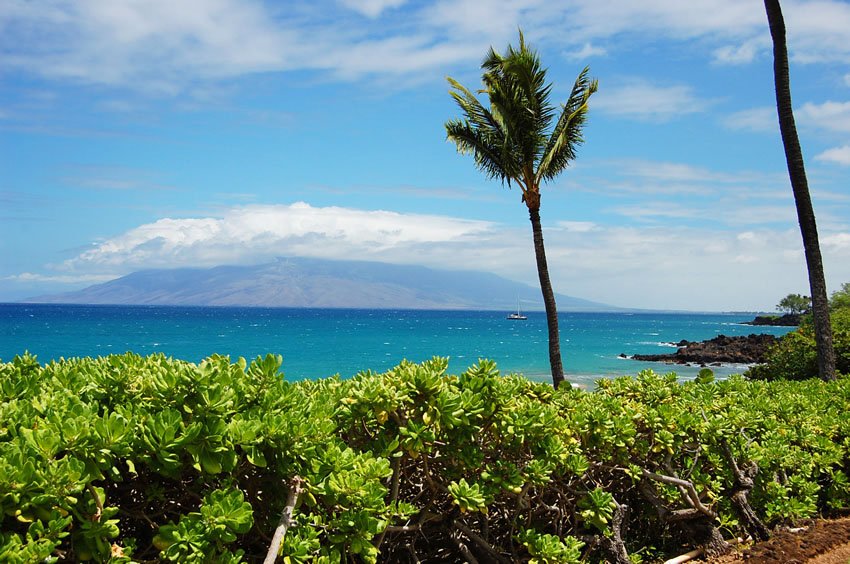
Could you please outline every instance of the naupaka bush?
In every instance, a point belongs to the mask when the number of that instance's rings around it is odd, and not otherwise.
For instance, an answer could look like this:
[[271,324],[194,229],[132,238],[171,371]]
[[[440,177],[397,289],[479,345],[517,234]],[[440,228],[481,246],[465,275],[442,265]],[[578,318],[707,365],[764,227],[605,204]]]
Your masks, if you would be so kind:
[[419,561],[570,562],[601,560],[627,562],[652,558],[686,544],[724,551],[725,538],[745,534],[764,539],[771,526],[850,505],[848,469],[850,386],[847,381],[755,382],[736,377],[715,382],[707,372],[691,383],[645,371],[635,377],[599,381],[594,392],[548,386],[516,375],[501,375],[493,362],[482,361],[457,376],[447,373],[447,359],[402,364],[383,374],[367,372],[350,379],[287,382],[280,372],[281,358],[268,355],[249,364],[214,355],[197,365],[164,357],[128,354],[40,363],[26,354],[0,366],[0,562],[91,561],[262,562],[282,522],[286,530],[277,558],[291,562]]

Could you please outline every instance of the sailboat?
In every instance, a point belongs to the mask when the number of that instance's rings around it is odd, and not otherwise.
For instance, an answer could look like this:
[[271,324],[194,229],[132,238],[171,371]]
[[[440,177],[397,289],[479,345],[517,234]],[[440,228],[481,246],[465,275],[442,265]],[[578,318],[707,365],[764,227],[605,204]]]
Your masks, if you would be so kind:
[[517,297],[517,311],[514,313],[510,313],[507,317],[506,319],[511,320],[527,320],[527,316],[523,315],[521,311],[519,305],[519,301]]

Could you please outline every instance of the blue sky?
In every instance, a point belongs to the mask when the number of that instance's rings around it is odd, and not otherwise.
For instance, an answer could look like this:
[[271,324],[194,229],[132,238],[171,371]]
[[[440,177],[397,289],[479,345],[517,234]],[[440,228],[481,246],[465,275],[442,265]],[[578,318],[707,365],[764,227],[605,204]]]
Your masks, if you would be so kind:
[[[771,43],[762,1],[752,0],[524,0],[263,2],[252,0],[42,0],[4,0],[0,14],[0,301],[78,288],[145,268],[257,263],[279,256],[311,256],[419,264],[438,268],[484,270],[536,285],[530,223],[519,193],[487,179],[445,139],[443,122],[459,114],[448,94],[447,74],[476,89],[480,84],[480,62],[491,45],[502,52],[521,28],[548,68],[555,101],[565,101],[577,73],[587,64],[599,82],[577,161],[559,178],[543,187],[542,218],[553,283],[557,292],[622,306],[701,310],[771,309],[788,292],[808,293],[802,247],[775,116]],[[850,279],[850,2],[783,1],[791,58],[792,95],[819,227],[829,290]]]

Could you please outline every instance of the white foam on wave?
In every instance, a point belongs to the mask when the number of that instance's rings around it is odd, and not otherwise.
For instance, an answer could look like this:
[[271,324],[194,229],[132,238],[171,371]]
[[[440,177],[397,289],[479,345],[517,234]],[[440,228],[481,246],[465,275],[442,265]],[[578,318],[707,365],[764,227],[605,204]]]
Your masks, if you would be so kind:
[[628,344],[643,345],[648,345],[667,348],[678,348],[678,344],[670,342],[648,341],[640,341],[635,343],[630,343]]

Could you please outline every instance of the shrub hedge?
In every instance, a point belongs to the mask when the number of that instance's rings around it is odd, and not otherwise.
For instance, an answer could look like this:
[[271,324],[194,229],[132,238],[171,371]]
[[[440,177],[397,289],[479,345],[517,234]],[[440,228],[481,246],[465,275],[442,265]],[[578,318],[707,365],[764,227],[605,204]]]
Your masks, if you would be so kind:
[[[764,364],[754,366],[746,372],[746,376],[751,379],[768,380],[778,379],[799,380],[818,377],[817,349],[811,316],[806,316],[799,328],[785,335],[769,349]],[[836,370],[842,374],[850,374],[850,307],[842,307],[831,310],[830,318],[833,335],[833,347],[836,359]],[[834,301],[839,296],[837,292],[833,297]]]
[[261,562],[278,532],[286,528],[278,562],[515,562],[648,561],[699,545],[720,553],[727,538],[742,535],[765,538],[771,526],[849,506],[850,381],[759,382],[736,377],[715,382],[708,371],[688,384],[647,371],[634,377],[599,381],[594,393],[532,382],[518,375],[500,375],[494,363],[483,360],[460,375],[447,375],[447,359],[438,358],[419,364],[405,362],[385,373],[289,383],[280,375],[281,357],[259,358],[249,364],[214,355],[197,365],[164,357],[128,354],[39,364],[33,356],[23,355],[0,366],[0,561]]

